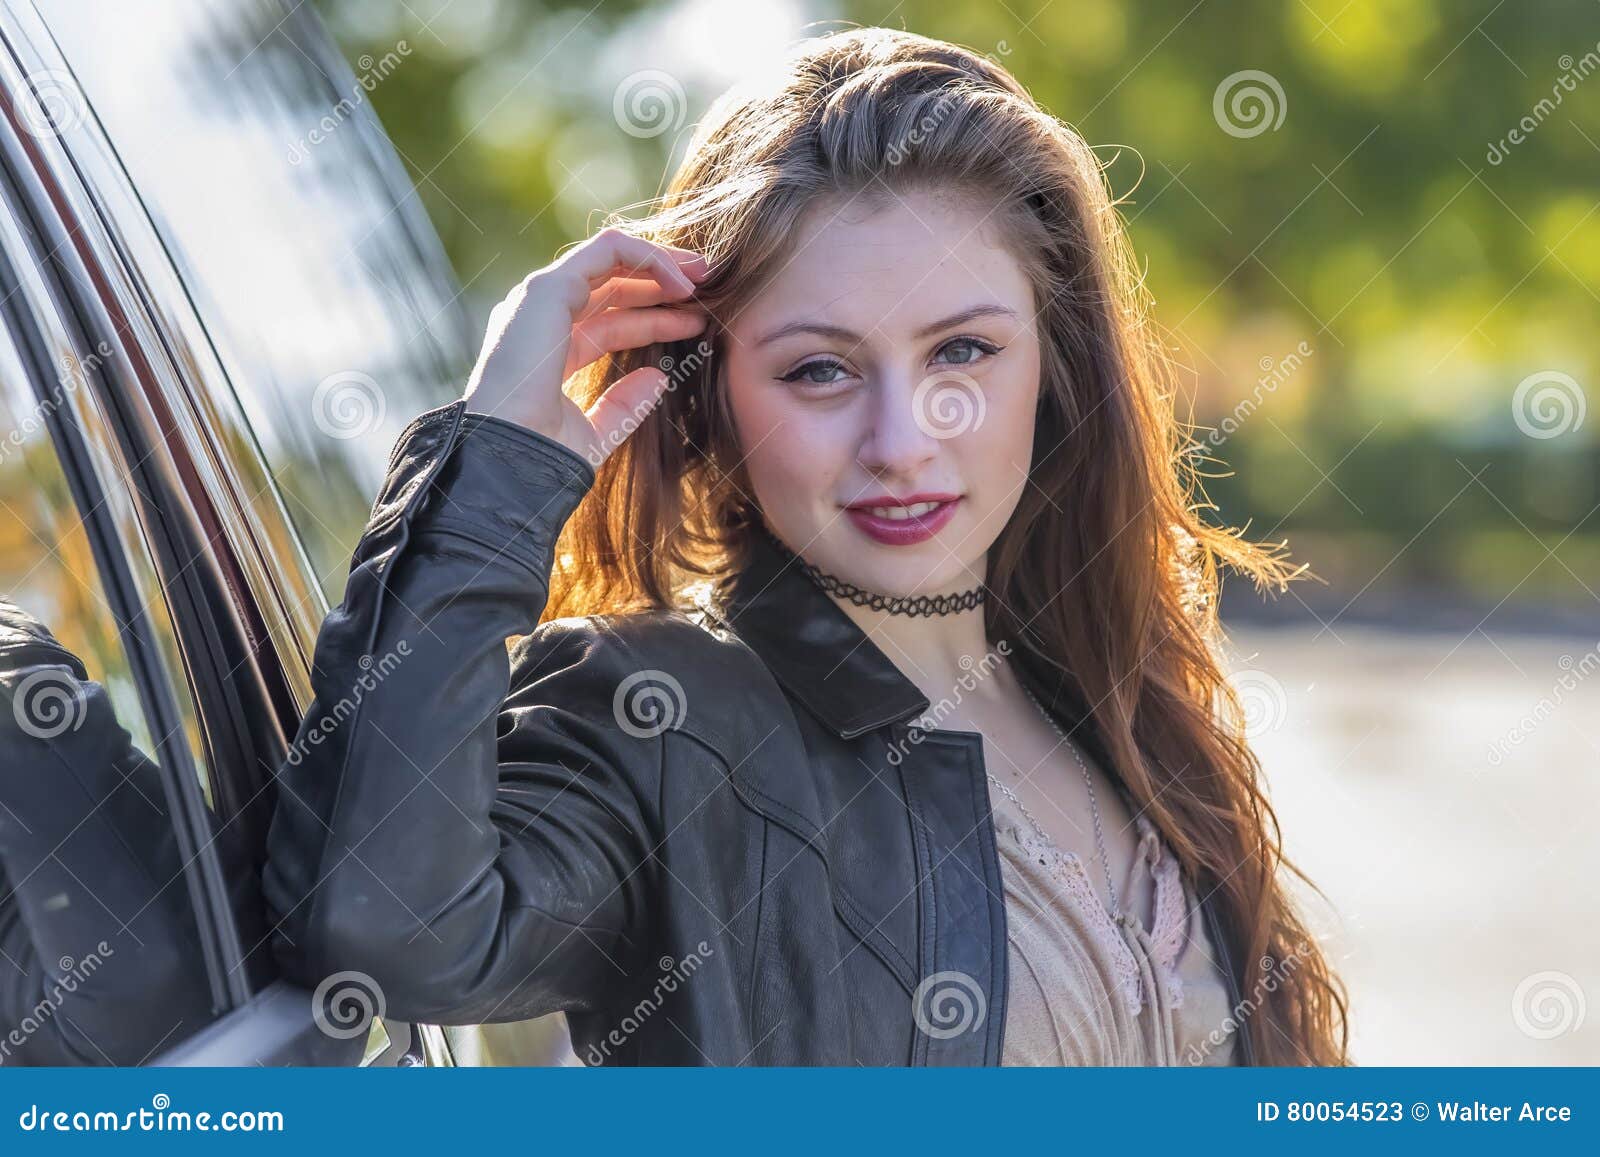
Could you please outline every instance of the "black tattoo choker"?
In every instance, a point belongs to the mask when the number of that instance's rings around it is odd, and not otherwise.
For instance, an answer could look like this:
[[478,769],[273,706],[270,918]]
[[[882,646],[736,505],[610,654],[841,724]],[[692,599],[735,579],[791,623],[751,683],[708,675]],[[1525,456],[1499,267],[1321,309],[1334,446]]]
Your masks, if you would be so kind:
[[987,589],[983,584],[961,593],[933,596],[891,596],[866,590],[821,570],[804,560],[768,529],[763,527],[768,537],[784,552],[792,556],[804,574],[824,591],[849,601],[854,605],[885,613],[912,616],[942,616],[978,608],[986,601]]

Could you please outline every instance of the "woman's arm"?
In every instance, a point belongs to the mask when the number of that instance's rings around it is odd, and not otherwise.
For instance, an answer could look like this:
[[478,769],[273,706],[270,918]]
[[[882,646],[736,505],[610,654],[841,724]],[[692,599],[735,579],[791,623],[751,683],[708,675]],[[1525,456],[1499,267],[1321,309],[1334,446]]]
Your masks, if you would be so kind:
[[495,311],[466,399],[421,416],[400,438],[366,532],[357,547],[344,600],[321,628],[314,659],[314,700],[279,776],[264,890],[277,927],[275,950],[290,973],[311,987],[342,971],[364,972],[380,988],[387,1011],[401,1020],[461,1024],[520,1019],[559,1009],[593,1008],[626,976],[645,929],[655,831],[649,809],[660,739],[636,739],[617,725],[611,703],[631,664],[621,643],[588,620],[548,624],[522,653],[513,702],[506,639],[533,630],[545,606],[556,538],[595,477],[591,464],[627,435],[620,423],[643,410],[667,383],[652,366],[621,378],[587,414],[561,393],[565,378],[604,352],[698,333],[704,316],[659,304],[689,296],[697,258],[607,231],[525,280]]
[[421,418],[397,444],[397,462],[358,553],[345,600],[324,622],[315,653],[315,701],[280,772],[265,884],[281,960],[309,987],[342,970],[365,972],[379,986],[390,1014],[408,1020],[450,1024],[519,1019],[560,1008],[583,1007],[624,975],[645,915],[651,828],[639,791],[657,762],[652,743],[619,730],[609,707],[626,659],[589,632],[563,625],[539,648],[537,668],[521,671],[517,706],[501,709],[511,687],[506,638],[533,630],[545,604],[554,540],[594,477],[585,461],[551,440],[505,421],[466,412],[459,402]]

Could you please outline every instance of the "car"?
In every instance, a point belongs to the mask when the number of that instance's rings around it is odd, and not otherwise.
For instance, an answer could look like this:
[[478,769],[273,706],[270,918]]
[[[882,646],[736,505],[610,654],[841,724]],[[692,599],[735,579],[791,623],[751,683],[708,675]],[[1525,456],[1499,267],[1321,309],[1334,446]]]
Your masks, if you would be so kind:
[[0,675],[11,701],[4,741],[14,754],[0,779],[0,968],[15,970],[0,991],[0,1063],[448,1065],[457,1061],[560,1059],[560,1025],[491,1034],[392,1022],[359,977],[335,977],[317,994],[285,982],[273,961],[259,882],[279,767],[311,698],[310,667],[319,624],[336,601],[394,438],[413,416],[458,396],[477,345],[441,244],[367,98],[372,76],[357,77],[310,6],[290,0],[173,0],[153,7],[105,0],[0,0],[0,76],[9,115],[0,120],[0,604]]

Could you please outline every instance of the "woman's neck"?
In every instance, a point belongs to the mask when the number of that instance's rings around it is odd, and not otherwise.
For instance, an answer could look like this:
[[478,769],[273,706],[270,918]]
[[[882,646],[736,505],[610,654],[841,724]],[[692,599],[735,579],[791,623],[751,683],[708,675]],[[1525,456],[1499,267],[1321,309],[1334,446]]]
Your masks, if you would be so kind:
[[974,670],[990,671],[994,664],[983,660],[994,648],[987,636],[983,605],[945,615],[911,616],[857,606],[845,599],[830,595],[834,602],[933,703],[950,695],[960,680]]

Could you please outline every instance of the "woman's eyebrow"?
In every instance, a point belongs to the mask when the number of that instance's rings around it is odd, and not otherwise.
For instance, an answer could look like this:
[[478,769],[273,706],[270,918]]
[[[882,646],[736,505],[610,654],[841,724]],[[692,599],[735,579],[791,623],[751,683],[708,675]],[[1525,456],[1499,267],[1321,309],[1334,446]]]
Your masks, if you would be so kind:
[[[765,345],[798,333],[809,333],[858,344],[864,340],[863,335],[844,327],[823,322],[797,321],[782,326],[759,338],[756,345]],[[923,338],[981,317],[1004,316],[1014,319],[1018,316],[1015,310],[998,304],[980,304],[962,310],[919,329],[912,337]]]

